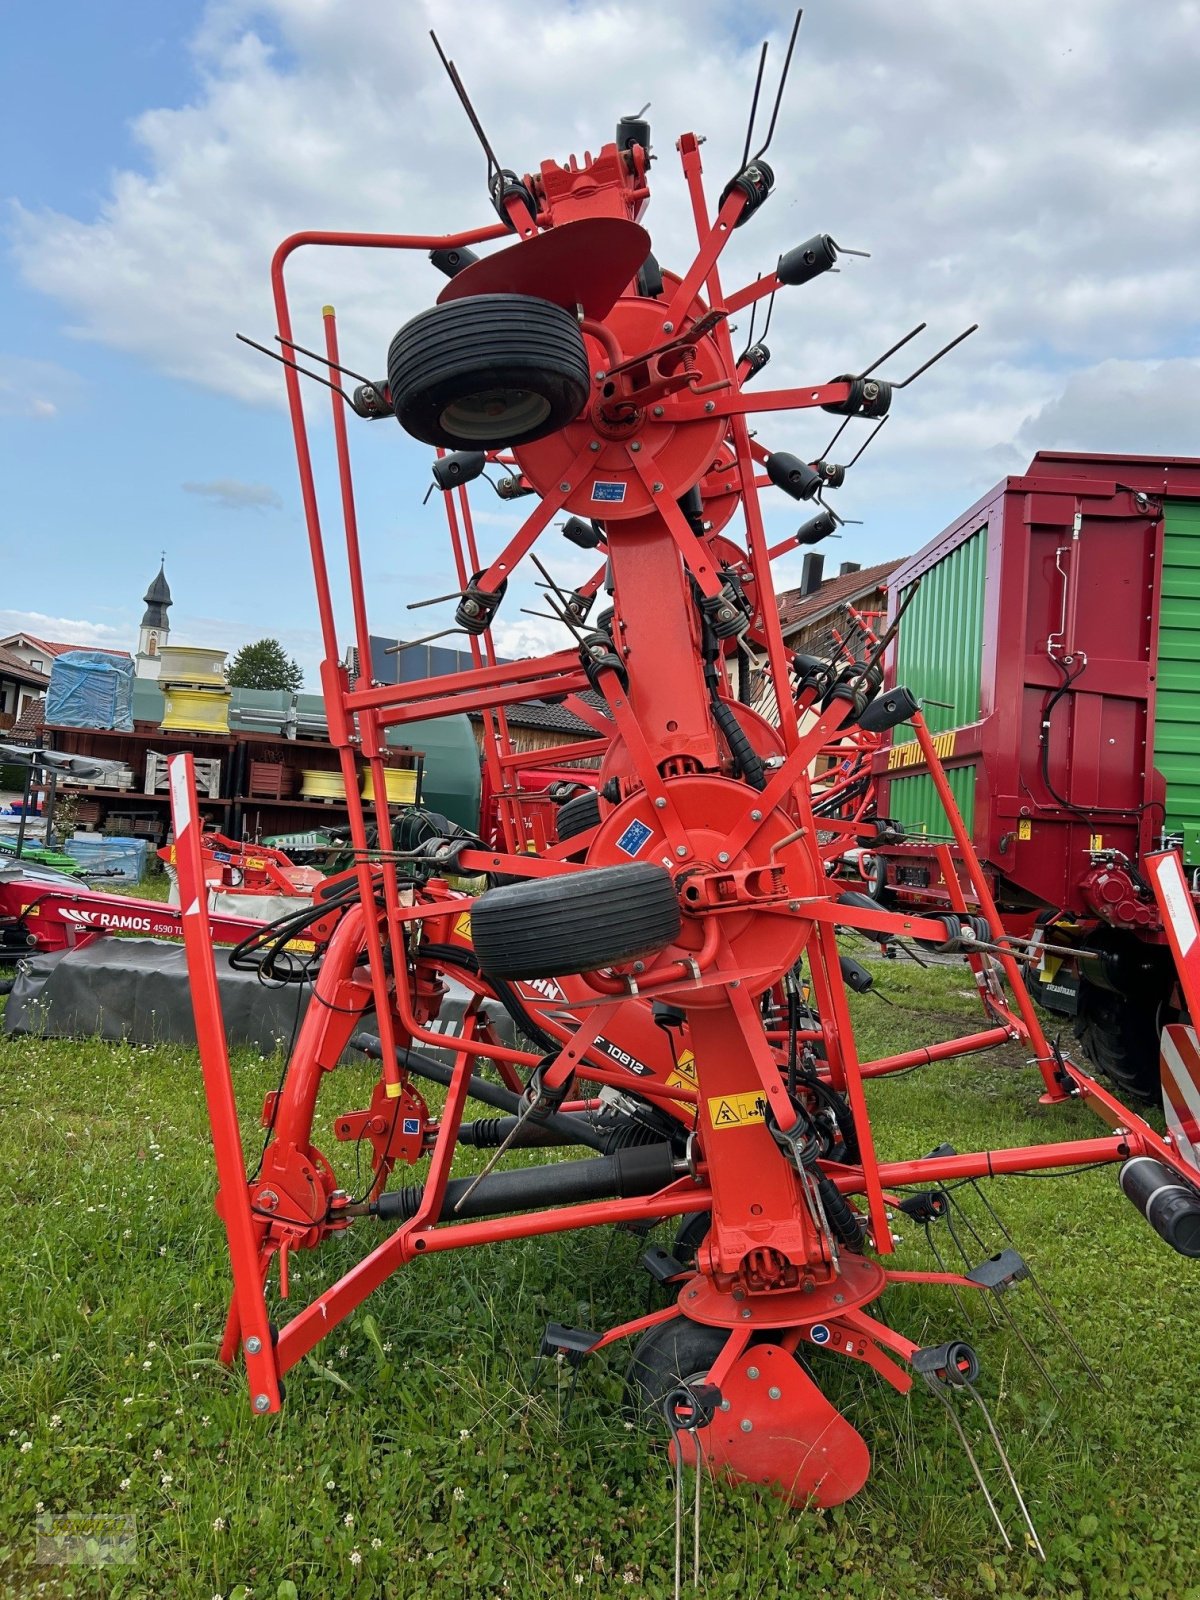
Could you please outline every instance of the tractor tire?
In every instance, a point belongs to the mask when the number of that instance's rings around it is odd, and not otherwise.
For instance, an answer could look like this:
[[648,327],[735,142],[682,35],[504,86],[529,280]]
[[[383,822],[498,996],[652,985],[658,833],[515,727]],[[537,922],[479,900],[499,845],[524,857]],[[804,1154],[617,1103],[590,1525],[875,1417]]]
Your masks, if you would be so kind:
[[598,826],[601,820],[598,796],[595,791],[588,790],[565,802],[558,810],[556,819],[558,839],[560,843],[574,836],[588,831]]
[[451,301],[416,315],[397,332],[389,349],[388,378],[392,407],[404,431],[427,444],[454,449],[486,449],[527,443],[559,430],[578,416],[590,394],[591,376],[584,339],[575,318],[562,308],[539,298],[514,294],[492,294]]
[[1079,1011],[1073,1031],[1083,1050],[1100,1073],[1131,1098],[1146,1104],[1158,1104],[1161,1097],[1159,1062],[1160,1040],[1156,1008],[1081,979],[1079,990]]
[[481,970],[492,977],[516,979],[567,975],[590,971],[658,952],[678,935],[681,927],[680,907],[668,871],[652,863],[636,863],[528,881],[484,893],[472,908],[472,941]]
[[698,1323],[681,1315],[650,1329],[636,1345],[626,1372],[625,1403],[629,1418],[649,1430],[669,1431],[662,1405],[672,1391],[681,1385],[702,1382],[728,1341],[731,1330]]

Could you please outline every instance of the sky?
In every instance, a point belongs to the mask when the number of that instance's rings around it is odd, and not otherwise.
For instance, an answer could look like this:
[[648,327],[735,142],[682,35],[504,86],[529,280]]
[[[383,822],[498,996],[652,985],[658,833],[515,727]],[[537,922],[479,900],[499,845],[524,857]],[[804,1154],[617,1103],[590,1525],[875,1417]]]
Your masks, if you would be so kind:
[[[231,648],[272,633],[299,659],[313,688],[320,653],[312,582],[280,369],[235,340],[237,331],[271,343],[270,256],[281,237],[303,228],[446,232],[488,221],[483,158],[427,38],[432,26],[459,68],[502,163],[522,173],[610,140],[616,118],[649,103],[655,161],[647,225],[662,264],[684,269],[695,245],[674,144],[681,131],[700,133],[713,199],[738,165],[760,40],[771,40],[765,87],[772,92],[793,10],[766,0],[519,0],[171,0],[5,6],[0,105],[0,630],[133,649],[145,591],[165,550],[174,642]],[[981,331],[895,400],[888,425],[836,496],[837,510],[863,522],[824,545],[827,575],[846,559],[867,565],[912,552],[1040,448],[1200,456],[1199,1],[1035,0],[816,0],[807,7],[771,153],[776,190],[724,253],[723,282],[732,290],[817,230],[872,255],[777,297],[769,385],[822,381],[864,365],[920,320],[929,322],[911,365],[973,321]],[[407,614],[405,604],[454,587],[437,497],[423,507],[431,453],[392,424],[350,418],[372,630],[401,637],[449,625],[451,605]],[[320,306],[337,305],[344,362],[382,377],[392,333],[435,299],[443,280],[421,255],[302,251],[288,280],[299,342],[321,341]],[[514,579],[494,632],[504,654],[562,647],[558,624],[520,615],[536,592]],[[761,417],[762,442],[813,459],[836,420],[817,411]],[[329,536],[337,535],[327,392],[311,385],[307,401]],[[516,511],[489,496],[475,502],[485,557],[516,530]],[[592,563],[565,542],[551,553],[556,579],[577,582]],[[767,526],[780,539],[798,522],[795,504],[772,492]],[[776,563],[778,588],[799,581],[798,555]],[[904,376],[906,351],[883,374]],[[351,624],[340,588],[343,642]]]

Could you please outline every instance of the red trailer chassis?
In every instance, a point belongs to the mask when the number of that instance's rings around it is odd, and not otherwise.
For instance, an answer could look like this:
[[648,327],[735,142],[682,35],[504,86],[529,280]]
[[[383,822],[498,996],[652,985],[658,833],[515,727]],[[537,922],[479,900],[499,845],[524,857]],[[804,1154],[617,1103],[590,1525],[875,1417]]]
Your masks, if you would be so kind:
[[[868,1447],[793,1358],[800,1345],[829,1345],[907,1392],[916,1373],[943,1395],[975,1378],[974,1355],[954,1341],[927,1351],[866,1310],[896,1280],[981,1286],[965,1274],[893,1271],[888,1200],[902,1185],[1150,1156],[1183,1186],[1196,1176],[1171,1146],[1047,1042],[1002,933],[990,893],[919,711],[910,722],[949,813],[958,853],[951,904],[979,903],[991,952],[969,954],[987,1025],[973,1036],[871,1062],[859,1060],[844,989],[838,927],[947,942],[944,922],[850,901],[830,874],[845,851],[874,838],[874,824],[816,814],[808,771],[817,754],[865,714],[875,686],[859,667],[791,695],[759,489],[811,498],[820,467],[767,451],[748,430],[753,414],[825,406],[846,415],[881,415],[892,387],[865,374],[776,391],[747,389],[754,364],[734,350],[728,316],[782,285],[805,281],[837,256],[825,235],[782,257],[777,271],[727,293],[718,272],[723,248],[770,194],[771,169],[749,159],[709,211],[694,134],[677,143],[699,243],[686,272],[646,279],[647,132],[640,126],[593,158],[495,177],[496,223],[446,236],[307,232],[283,241],[271,268],[280,341],[295,350],[284,268],[298,248],[461,251],[512,235],[517,241],[452,277],[422,343],[417,318],[394,341],[389,382],[331,402],[350,602],[361,660],[371,658],[346,414],[391,415],[460,316],[528,317],[586,355],[586,393],[549,432],[527,436],[547,383],[533,359],[478,375],[462,402],[429,392],[439,453],[470,436],[537,498],[521,528],[490,561],[479,556],[465,486],[442,484],[473,669],[401,686],[348,685],[340,654],[299,375],[288,366],[286,380],[324,644],[322,678],[330,730],[345,776],[359,896],[341,908],[281,1092],[263,1108],[270,1137],[259,1172],[247,1177],[217,990],[189,757],[172,758],[171,788],[189,970],[234,1283],[221,1359],[244,1355],[253,1409],[277,1410],[284,1376],[393,1272],[435,1252],[560,1231],[711,1212],[711,1224],[668,1309],[562,1347],[597,1350],[636,1334],[643,1373],[676,1340],[698,1341],[706,1356],[667,1376],[665,1393],[677,1454],[778,1488],[797,1502],[835,1503],[858,1490],[869,1469]],[[501,731],[505,706],[593,687],[610,713],[597,825],[532,857],[500,740],[493,753],[507,851],[448,840],[441,851],[395,852],[386,806],[373,805],[378,844],[370,846],[356,767],[366,761],[381,796],[384,729],[415,719],[478,709]],[[864,1085],[872,1076],[1018,1039],[1034,1059],[1044,1098],[1088,1103],[1113,1131],[1088,1141],[893,1162],[876,1159]],[[560,513],[602,521],[616,612],[608,629],[582,626],[600,583],[557,597],[571,646],[536,660],[496,665],[487,628],[509,579]],[[480,1061],[521,1091],[509,1147],[540,1122],[596,1109],[596,1089],[671,1130],[657,1143],[572,1162],[460,1177],[454,1168]],[[370,1132],[376,1160],[370,1191],[351,1200],[311,1137],[318,1092],[367,1012],[373,1011],[382,1073],[371,1106],[334,1119],[339,1139]],[[289,1256],[372,1216],[397,1224],[363,1260],[283,1322]],[[757,651],[778,691],[778,728],[731,700],[719,665],[739,637]],[[533,1053],[497,1042],[486,1020],[485,999],[522,984],[555,1046]],[[456,1039],[433,1030],[445,970],[466,979],[477,993]],[[454,1050],[444,1103],[433,1112],[413,1081],[423,1050]],[[453,891],[438,872],[519,879],[474,898]],[[638,1029],[667,1043],[636,1073],[620,1058]],[[801,1017],[783,1005],[803,963],[814,1011]],[[422,1186],[391,1190],[393,1165],[429,1160]],[[324,351],[332,372],[342,371],[334,310],[324,308]],[[853,1132],[853,1151],[822,1120],[830,1102]],[[745,545],[722,532],[739,513]]]

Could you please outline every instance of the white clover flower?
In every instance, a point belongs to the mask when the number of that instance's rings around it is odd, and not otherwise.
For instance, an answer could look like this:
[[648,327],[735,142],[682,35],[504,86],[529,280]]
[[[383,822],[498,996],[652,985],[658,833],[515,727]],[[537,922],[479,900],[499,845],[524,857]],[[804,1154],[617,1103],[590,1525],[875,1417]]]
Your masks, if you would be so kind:
[[62,1426],[62,1415],[55,1413],[49,1418],[49,1427],[56,1430]]
[[218,1516],[213,1520],[212,1527],[213,1531],[218,1533],[225,1531],[227,1525],[226,1520],[223,1516]]
[[51,1356],[50,1360],[54,1363],[61,1361],[62,1357],[60,1352],[54,1352]]
[[20,1449],[20,1453],[25,1454],[33,1450],[33,1445],[31,1441],[26,1440],[21,1443]]
[[163,1452],[161,1448],[156,1448],[152,1455],[152,1460],[159,1461],[163,1458]]
[[145,1359],[142,1363],[142,1370],[147,1371],[151,1370],[152,1364],[150,1359]]
[[344,1359],[349,1356],[349,1346],[343,1343],[337,1347],[337,1354],[339,1358]]
[[352,1512],[347,1512],[343,1519],[343,1524],[347,1529],[354,1527],[355,1519]]
[[160,1481],[161,1486],[165,1489],[169,1487],[173,1482],[173,1475],[169,1472],[165,1472],[161,1474]]
[[465,1490],[460,1486],[456,1486],[452,1492],[452,1496],[455,1502],[462,1502],[465,1498]]
[[361,1564],[363,1558],[361,1552],[357,1549],[353,1549],[350,1554],[349,1559],[352,1566],[357,1567]]
[[337,1487],[336,1481],[331,1479],[326,1482],[325,1487],[327,1491],[334,1491]]
[[382,1541],[378,1536],[371,1538],[371,1548],[375,1550],[382,1548]]
[[122,1492],[128,1491],[131,1485],[131,1478],[127,1477],[121,1480],[119,1486]]
[[460,1440],[464,1441],[470,1438],[470,1430],[465,1428],[459,1429],[459,1436]]

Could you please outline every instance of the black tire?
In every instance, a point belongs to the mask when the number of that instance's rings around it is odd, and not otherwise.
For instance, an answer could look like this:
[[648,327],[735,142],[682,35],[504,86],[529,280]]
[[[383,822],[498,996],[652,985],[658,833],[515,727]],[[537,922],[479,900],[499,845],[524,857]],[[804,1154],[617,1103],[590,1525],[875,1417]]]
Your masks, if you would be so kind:
[[481,970],[495,977],[528,978],[568,975],[620,963],[659,951],[678,935],[681,925],[680,907],[667,870],[652,863],[637,863],[524,882],[484,893],[472,908],[472,940]]
[[1158,1104],[1161,1097],[1159,1060],[1160,1044],[1158,1010],[1148,997],[1139,1002],[1081,979],[1079,990],[1079,1010],[1074,1028],[1075,1036],[1094,1066],[1120,1090],[1131,1098],[1147,1104]]
[[586,791],[565,802],[558,810],[556,819],[558,840],[562,842],[574,836],[588,831],[599,825],[601,819],[598,796],[595,791]]
[[630,1417],[644,1428],[669,1431],[662,1406],[669,1394],[680,1385],[702,1382],[728,1341],[730,1330],[697,1323],[681,1315],[648,1330],[635,1347],[626,1374],[625,1404]]
[[556,432],[579,415],[590,393],[591,376],[583,336],[574,317],[557,305],[532,296],[497,294],[470,297],[436,306],[411,319],[395,336],[389,349],[388,378],[393,410],[402,427],[414,437],[430,445],[477,450],[519,444]]
[[706,1238],[711,1228],[711,1212],[703,1211],[684,1215],[681,1219],[675,1235],[671,1254],[683,1265],[690,1268],[695,1266],[697,1251]]

